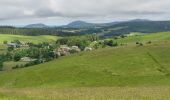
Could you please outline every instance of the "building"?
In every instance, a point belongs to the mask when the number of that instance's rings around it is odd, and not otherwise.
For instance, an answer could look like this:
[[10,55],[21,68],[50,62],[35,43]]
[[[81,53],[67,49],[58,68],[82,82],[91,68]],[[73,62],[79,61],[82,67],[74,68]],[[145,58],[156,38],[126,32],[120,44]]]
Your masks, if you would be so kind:
[[38,59],[33,59],[29,57],[24,57],[20,59],[20,61],[27,62],[32,62],[37,60]]
[[7,46],[10,47],[16,48],[20,46],[19,45],[15,43],[8,43]]

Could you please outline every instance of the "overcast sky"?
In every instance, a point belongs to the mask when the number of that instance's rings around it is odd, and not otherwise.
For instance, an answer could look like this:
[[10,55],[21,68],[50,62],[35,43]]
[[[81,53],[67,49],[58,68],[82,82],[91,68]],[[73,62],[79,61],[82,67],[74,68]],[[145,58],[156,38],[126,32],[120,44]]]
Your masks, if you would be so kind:
[[91,22],[110,22],[122,20],[137,19],[142,19],[163,20],[170,20],[170,0],[0,0],[0,24],[13,25],[19,25],[33,23],[44,23],[50,25],[57,25],[66,24],[72,21],[79,20],[81,20]]

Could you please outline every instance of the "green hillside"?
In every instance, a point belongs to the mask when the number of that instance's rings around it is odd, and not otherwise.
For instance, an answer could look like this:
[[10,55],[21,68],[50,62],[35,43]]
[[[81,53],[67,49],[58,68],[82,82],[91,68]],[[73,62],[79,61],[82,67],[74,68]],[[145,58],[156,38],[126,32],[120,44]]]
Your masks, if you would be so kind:
[[16,35],[2,34],[0,34],[0,43],[3,43],[3,41],[7,41],[10,42],[14,40],[19,40],[23,42],[31,42],[35,43],[46,42],[52,42],[56,41],[58,37],[54,36],[46,35],[34,36],[30,36]]
[[133,33],[135,32],[131,33],[132,34],[128,35],[128,37],[119,39],[117,41],[121,43],[131,43],[138,42],[142,42],[155,41],[153,42],[159,41],[157,42],[162,41],[169,41],[170,39],[170,32],[161,32],[149,34],[143,33]]
[[170,31],[170,22],[168,21],[155,21],[139,20],[134,20],[130,21],[124,22],[109,26],[110,27],[106,27],[103,29],[107,30],[105,34],[103,35],[108,36],[112,36],[116,35],[125,34],[133,32],[151,33],[160,32]]
[[[121,100],[127,100],[131,99],[140,100],[165,100],[169,98],[170,88],[170,49],[169,33],[158,33],[156,34],[141,36],[140,39],[144,41],[154,41],[150,44],[144,44],[144,46],[130,45],[111,48],[100,49],[89,52],[83,52],[65,57],[62,57],[58,59],[44,64],[33,66],[28,68],[13,70],[12,71],[0,72],[0,98],[7,98],[9,99],[14,98],[18,100],[57,100],[55,99],[64,100],[83,100],[99,100],[97,99],[106,100],[114,100],[112,99]],[[123,38],[130,42],[135,42],[138,36]],[[122,39],[121,41],[126,41]]]
[[[84,53],[79,54],[61,58],[57,60],[44,64],[24,69],[12,71],[13,72],[2,72],[0,75],[0,86],[11,87],[39,87],[43,86],[50,87],[69,87],[104,86],[126,86],[155,85],[170,84],[169,75],[170,70],[169,66],[170,60],[169,61],[170,54],[169,50],[170,46],[163,46],[159,45],[159,46],[132,47],[124,48],[126,47],[114,48],[110,48]],[[164,52],[164,54],[161,53]]]

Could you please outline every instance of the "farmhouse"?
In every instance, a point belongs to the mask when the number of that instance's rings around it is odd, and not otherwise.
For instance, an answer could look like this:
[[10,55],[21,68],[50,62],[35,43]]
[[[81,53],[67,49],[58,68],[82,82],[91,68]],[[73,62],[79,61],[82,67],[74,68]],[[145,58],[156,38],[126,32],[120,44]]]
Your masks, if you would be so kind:
[[77,51],[75,52],[80,52],[81,51],[79,47],[77,46],[73,46],[72,45],[71,50]]
[[65,56],[70,54],[70,50],[72,50],[67,46],[59,46],[61,47],[57,50],[57,54],[60,56]]
[[86,51],[91,51],[94,50],[90,47],[87,47],[83,50]]
[[12,47],[15,48],[19,46],[18,44],[14,43],[8,43],[7,45],[8,47]]
[[35,61],[38,59],[33,59],[29,57],[24,57],[19,60],[21,61],[26,62],[30,62]]

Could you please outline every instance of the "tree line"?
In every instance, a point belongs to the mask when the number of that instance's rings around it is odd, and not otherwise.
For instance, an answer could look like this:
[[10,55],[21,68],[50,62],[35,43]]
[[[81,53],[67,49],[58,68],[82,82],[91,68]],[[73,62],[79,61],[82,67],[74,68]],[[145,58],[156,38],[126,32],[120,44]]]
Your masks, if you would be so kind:
[[44,35],[48,35],[63,36],[75,36],[87,34],[91,34],[100,32],[100,30],[96,29],[88,29],[84,30],[78,29],[73,29],[57,28],[23,28],[9,27],[11,26],[7,27],[8,26],[4,27],[6,26],[0,26],[0,34],[5,34],[20,35],[27,35],[31,36]]

